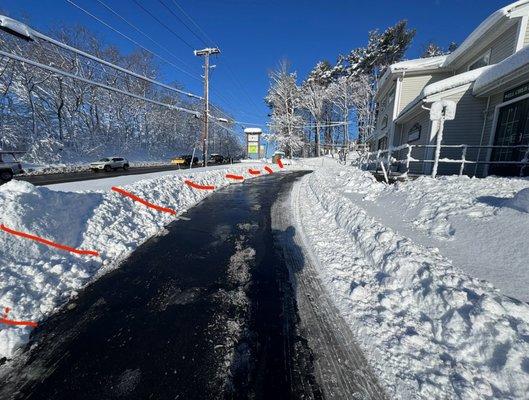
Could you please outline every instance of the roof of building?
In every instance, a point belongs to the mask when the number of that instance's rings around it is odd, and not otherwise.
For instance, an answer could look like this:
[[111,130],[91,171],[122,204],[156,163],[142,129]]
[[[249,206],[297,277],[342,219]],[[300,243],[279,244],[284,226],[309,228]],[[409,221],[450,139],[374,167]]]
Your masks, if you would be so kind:
[[510,17],[510,14],[517,9],[525,5],[529,4],[529,0],[521,0],[510,4],[498,10],[492,14],[477,27],[458,47],[455,51],[448,55],[443,65],[445,67],[451,64],[462,55],[466,52],[486,34],[497,26],[497,24],[503,21],[506,17]]
[[524,6],[529,5],[529,0],[521,0],[503,7],[492,14],[475,29],[459,46],[455,51],[448,55],[426,58],[421,58],[402,61],[391,65],[381,79],[380,88],[390,75],[398,73],[448,69],[452,64],[464,54],[487,34],[494,31],[500,23],[508,20],[513,12]]

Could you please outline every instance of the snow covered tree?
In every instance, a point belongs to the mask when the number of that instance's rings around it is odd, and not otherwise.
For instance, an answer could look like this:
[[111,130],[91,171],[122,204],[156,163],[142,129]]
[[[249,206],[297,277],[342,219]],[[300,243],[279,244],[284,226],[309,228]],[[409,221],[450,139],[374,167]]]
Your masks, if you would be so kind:
[[445,55],[446,53],[440,46],[432,42],[431,42],[426,45],[424,50],[422,54],[421,53],[421,58],[427,58]]
[[270,73],[270,87],[265,100],[271,110],[271,117],[269,141],[274,142],[279,150],[284,151],[290,157],[303,148],[303,130],[302,132],[303,119],[300,113],[300,89],[297,84],[297,74],[289,72],[289,66],[287,61],[282,61],[278,69]]
[[[123,94],[108,91],[83,82],[0,56],[0,148],[26,151],[25,160],[36,162],[63,162],[84,160],[116,153],[135,159],[143,158],[160,159],[170,157],[182,152],[190,152],[201,131],[201,122],[192,115],[148,103]],[[7,51],[91,80],[164,103],[201,111],[203,106],[195,99],[191,100],[145,81],[97,63],[70,51],[64,50],[44,41],[26,42],[0,31],[0,47]],[[159,75],[159,69],[152,56],[143,50],[124,54],[116,47],[108,46],[99,38],[83,27],[53,29],[49,35],[60,41],[113,63],[154,79]],[[230,152],[236,153],[237,137],[231,132],[223,131],[215,136],[216,144],[225,149],[230,146]],[[212,133],[216,134],[217,127],[212,127]]]

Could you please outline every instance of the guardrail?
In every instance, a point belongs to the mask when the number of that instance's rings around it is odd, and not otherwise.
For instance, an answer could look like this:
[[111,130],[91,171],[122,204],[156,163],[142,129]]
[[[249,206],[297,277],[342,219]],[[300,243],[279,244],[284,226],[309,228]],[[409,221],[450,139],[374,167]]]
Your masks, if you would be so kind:
[[[371,170],[376,170],[381,169],[387,182],[388,180],[388,174],[393,166],[399,167],[404,164],[404,171],[398,176],[405,177],[408,175],[411,163],[433,164],[431,176],[435,178],[437,174],[439,163],[460,164],[459,175],[463,175],[466,165],[476,165],[474,175],[478,165],[515,165],[521,165],[520,176],[524,176],[525,170],[529,163],[529,145],[504,146],[488,145],[469,145],[465,144],[457,145],[415,145],[405,144],[400,146],[390,148],[361,154],[359,161],[360,166],[364,169]],[[524,157],[519,161],[492,161],[480,160],[483,149],[487,151],[486,159],[490,159],[491,152],[496,149],[509,149],[507,150],[525,149]],[[413,149],[430,149],[436,149],[433,159],[412,157]],[[440,155],[443,149],[461,149],[461,158],[458,159],[445,157],[441,158]],[[477,155],[474,160],[468,159],[468,149],[477,149]],[[395,158],[394,154],[405,153],[405,158]]]

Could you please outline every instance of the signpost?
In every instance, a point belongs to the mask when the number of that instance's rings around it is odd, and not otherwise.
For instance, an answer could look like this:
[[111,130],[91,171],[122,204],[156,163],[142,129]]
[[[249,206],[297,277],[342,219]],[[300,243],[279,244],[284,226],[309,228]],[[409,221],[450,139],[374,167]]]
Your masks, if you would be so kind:
[[244,131],[246,135],[246,141],[247,157],[250,159],[259,159],[261,155],[260,152],[261,147],[260,138],[263,131],[259,128],[246,128]]
[[449,100],[441,100],[432,104],[430,111],[430,120],[438,122],[438,130],[436,138],[436,143],[434,163],[432,171],[432,177],[435,178],[437,174],[442,142],[444,125],[445,120],[451,120],[455,119],[456,109],[456,102]]

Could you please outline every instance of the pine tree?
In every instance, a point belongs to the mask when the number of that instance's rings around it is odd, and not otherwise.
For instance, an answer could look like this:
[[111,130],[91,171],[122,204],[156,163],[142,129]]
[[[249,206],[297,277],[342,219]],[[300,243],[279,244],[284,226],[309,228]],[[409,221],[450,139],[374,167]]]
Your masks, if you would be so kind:
[[446,53],[440,46],[432,42],[430,42],[425,48],[421,56],[421,58],[427,58],[445,55]]

